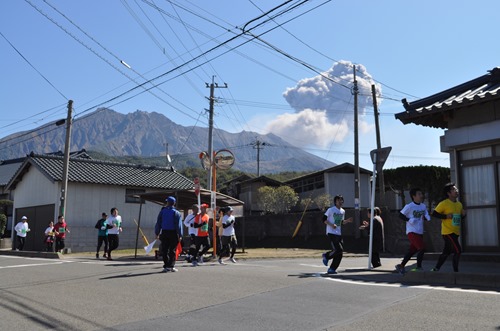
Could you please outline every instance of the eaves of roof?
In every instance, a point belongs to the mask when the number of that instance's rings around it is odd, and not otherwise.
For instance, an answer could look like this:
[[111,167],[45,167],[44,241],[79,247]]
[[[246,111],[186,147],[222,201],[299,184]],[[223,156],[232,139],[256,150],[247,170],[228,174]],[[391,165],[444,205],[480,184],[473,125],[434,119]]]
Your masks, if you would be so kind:
[[[69,164],[68,181],[71,182],[95,184],[112,185],[161,189],[187,189],[193,187],[193,182],[180,174],[167,168],[155,167],[127,164],[117,163],[95,160],[70,158]],[[61,181],[64,162],[63,158],[58,156],[46,156],[32,155],[26,159],[24,163],[7,186],[11,189],[15,187],[29,167],[34,166],[38,169],[52,181]]]
[[[354,173],[354,165],[346,162],[341,164],[340,164],[333,167],[318,171],[298,177],[292,179],[285,182],[283,183],[288,184],[295,182],[295,181],[304,179],[309,177],[313,177],[326,173]],[[372,171],[365,169],[360,167],[360,174],[365,174],[372,175]]]
[[406,111],[395,114],[395,118],[406,124],[412,123],[425,126],[445,129],[448,127],[447,112],[453,110],[480,103],[488,102],[493,100],[500,99],[500,67],[496,67],[489,71],[489,73],[467,82],[430,96],[410,103],[405,99],[401,100]]
[[284,185],[284,183],[273,179],[266,176],[258,176],[260,177],[251,178],[240,182],[239,184],[246,184],[256,182],[263,182],[267,184],[270,184],[279,186]]

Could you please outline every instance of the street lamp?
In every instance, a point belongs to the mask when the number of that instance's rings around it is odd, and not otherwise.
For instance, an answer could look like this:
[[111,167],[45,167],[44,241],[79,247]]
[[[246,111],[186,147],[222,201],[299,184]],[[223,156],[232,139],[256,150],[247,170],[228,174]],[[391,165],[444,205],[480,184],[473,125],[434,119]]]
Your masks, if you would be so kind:
[[379,148],[371,151],[370,154],[372,160],[373,166],[373,177],[372,188],[371,201],[370,224],[369,252],[368,265],[368,269],[371,269],[372,250],[373,242],[373,222],[374,216],[375,194],[376,182],[377,172],[382,172],[383,165],[384,165],[393,147],[385,147],[383,148]]

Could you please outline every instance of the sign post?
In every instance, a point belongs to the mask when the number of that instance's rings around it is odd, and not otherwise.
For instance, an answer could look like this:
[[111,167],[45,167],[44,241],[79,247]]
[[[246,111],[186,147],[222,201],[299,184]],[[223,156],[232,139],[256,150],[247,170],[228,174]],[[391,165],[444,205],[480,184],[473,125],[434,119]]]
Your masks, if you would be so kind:
[[198,177],[195,177],[193,181],[194,183],[194,188],[195,194],[197,197],[197,203],[199,207],[201,205],[200,188],[200,182]]
[[370,213],[370,229],[369,248],[368,269],[371,269],[372,250],[373,242],[373,226],[375,198],[375,193],[377,172],[382,172],[383,165],[384,165],[393,147],[385,147],[373,150],[370,153],[373,165],[373,176],[372,187]]

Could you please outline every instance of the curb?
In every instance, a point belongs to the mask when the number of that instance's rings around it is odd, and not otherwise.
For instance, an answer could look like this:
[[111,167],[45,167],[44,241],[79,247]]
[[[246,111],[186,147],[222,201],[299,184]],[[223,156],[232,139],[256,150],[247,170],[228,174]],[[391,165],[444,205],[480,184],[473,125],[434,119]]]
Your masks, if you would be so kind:
[[496,274],[481,274],[465,273],[435,272],[427,272],[408,272],[401,281],[404,283],[409,283],[431,285],[442,285],[481,288],[493,288],[499,290],[500,288],[500,275]]
[[58,259],[62,258],[62,254],[61,253],[49,252],[27,251],[18,251],[9,249],[7,250],[0,250],[0,255],[13,256],[18,256],[36,258]]

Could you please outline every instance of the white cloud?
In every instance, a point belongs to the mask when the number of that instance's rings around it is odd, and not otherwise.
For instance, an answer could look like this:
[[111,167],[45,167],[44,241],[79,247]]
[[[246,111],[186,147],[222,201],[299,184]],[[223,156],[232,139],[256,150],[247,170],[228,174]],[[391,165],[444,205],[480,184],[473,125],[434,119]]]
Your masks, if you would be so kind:
[[[287,88],[283,94],[284,98],[296,112],[281,115],[267,125],[267,131],[274,133],[286,139],[290,137],[297,141],[301,141],[306,145],[326,146],[333,142],[342,142],[353,128],[353,97],[352,93],[353,81],[353,63],[346,61],[341,61],[336,63],[329,69],[321,75],[303,79],[298,82],[295,87]],[[356,65],[356,72],[359,92],[358,97],[358,112],[360,116],[364,115],[367,107],[372,107],[371,86],[374,83],[371,76],[363,65]],[[370,131],[374,126],[360,119],[359,124],[360,132],[365,133]],[[376,83],[376,92],[381,93],[381,87]],[[298,142],[290,142],[296,144]]]
[[347,123],[345,120],[339,123],[330,123],[325,111],[318,111],[310,109],[306,109],[298,113],[288,113],[280,115],[268,124],[267,130],[281,137],[291,137],[294,141],[286,140],[295,145],[311,145],[311,141],[315,145],[322,147],[328,146],[331,141],[343,141],[349,131]]

